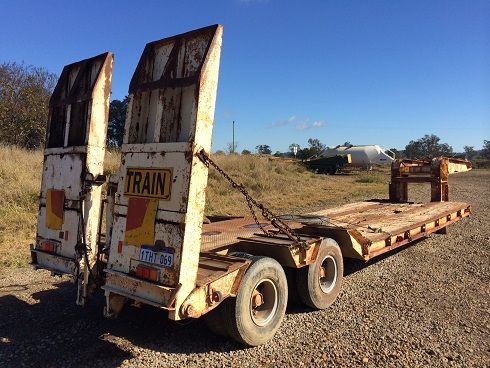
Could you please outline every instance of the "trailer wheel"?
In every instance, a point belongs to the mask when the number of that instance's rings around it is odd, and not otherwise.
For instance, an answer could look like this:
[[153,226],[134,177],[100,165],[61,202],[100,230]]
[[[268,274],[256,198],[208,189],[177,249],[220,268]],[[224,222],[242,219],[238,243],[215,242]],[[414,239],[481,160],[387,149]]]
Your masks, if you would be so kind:
[[215,334],[219,336],[225,337],[229,337],[229,335],[225,323],[225,318],[223,318],[223,313],[225,312],[224,305],[228,300],[225,300],[213,310],[207,313],[203,316],[206,325],[209,330]]
[[[226,317],[226,314],[230,308],[227,305],[234,302],[233,298],[228,298],[219,305],[214,309],[203,316],[206,325],[210,331],[219,336],[226,337],[231,337],[228,324],[230,319]],[[242,258],[248,259],[254,261],[256,257],[244,252],[230,252],[229,255]]]
[[226,310],[225,316],[230,336],[239,342],[251,346],[255,346],[265,343],[273,337],[282,322],[286,310],[288,295],[288,289],[286,277],[283,268],[276,260],[266,257],[254,257],[253,262],[244,275],[240,284],[236,297],[225,304]]
[[315,309],[326,309],[334,302],[340,291],[343,278],[343,263],[342,254],[339,246],[333,239],[327,238],[322,241],[318,254],[316,262],[307,267],[302,268],[297,270],[297,285],[299,295],[303,303]]

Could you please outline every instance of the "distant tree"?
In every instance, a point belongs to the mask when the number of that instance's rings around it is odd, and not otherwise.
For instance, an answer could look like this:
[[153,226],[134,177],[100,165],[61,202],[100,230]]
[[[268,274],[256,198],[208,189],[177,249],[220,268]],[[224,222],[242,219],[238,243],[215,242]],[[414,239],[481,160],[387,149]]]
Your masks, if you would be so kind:
[[244,155],[250,155],[251,153],[252,152],[246,149],[245,149],[243,150],[242,150],[241,154]]
[[298,159],[305,160],[311,157],[310,150],[309,148],[305,148],[298,150],[297,157]]
[[276,151],[273,156],[276,157],[283,157],[284,155],[285,154],[279,151]]
[[439,143],[440,139],[437,135],[431,134],[433,135],[427,135],[415,141],[410,141],[408,145],[406,145],[405,149],[405,153],[407,157],[412,159],[433,158],[439,156],[450,156],[453,154],[453,150],[451,146],[446,143]]
[[466,158],[470,160],[474,158],[476,156],[477,152],[475,151],[473,146],[464,146],[464,150],[465,152]]
[[311,138],[309,140],[308,138],[309,150],[309,154],[310,156],[314,156],[318,155],[323,152],[326,148],[326,145],[320,142],[319,139],[315,139]]
[[230,154],[235,153],[237,152],[238,142],[233,142],[235,143],[230,142],[228,144],[227,142],[226,152]]
[[481,156],[486,159],[490,159],[490,140],[484,140],[483,148],[481,152]]
[[107,145],[110,147],[119,147],[122,145],[123,141],[125,123],[127,107],[128,103],[128,95],[122,101],[116,99],[110,102],[108,123],[107,138]]
[[344,142],[343,146],[349,147],[353,145],[348,141],[347,141],[345,142]]
[[218,150],[213,154],[218,155],[223,155],[226,153],[222,150]]
[[43,68],[12,62],[0,64],[0,143],[11,145],[16,145],[30,149],[38,148],[44,145],[46,136],[46,128],[49,110],[49,100],[57,81],[57,76]]
[[256,148],[258,154],[269,155],[272,153],[271,149],[269,145],[258,145],[254,148]]
[[390,148],[390,152],[391,151],[395,154],[395,158],[397,159],[406,157],[405,156],[405,154],[404,150],[399,150],[395,148]]
[[416,158],[422,158],[426,156],[424,151],[422,147],[422,142],[421,144],[420,140],[415,141],[411,140],[408,145],[405,146],[405,151],[407,158],[415,159]]

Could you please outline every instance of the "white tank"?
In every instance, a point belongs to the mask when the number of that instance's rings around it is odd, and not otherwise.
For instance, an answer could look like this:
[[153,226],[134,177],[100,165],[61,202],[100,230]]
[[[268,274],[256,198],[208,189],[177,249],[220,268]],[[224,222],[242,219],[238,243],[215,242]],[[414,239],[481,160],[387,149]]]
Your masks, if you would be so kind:
[[320,157],[332,157],[338,155],[351,154],[352,165],[357,166],[368,166],[375,164],[390,164],[395,158],[395,154],[391,151],[383,148],[378,145],[358,145],[356,146],[338,146],[333,148],[327,147],[327,149],[320,154]]

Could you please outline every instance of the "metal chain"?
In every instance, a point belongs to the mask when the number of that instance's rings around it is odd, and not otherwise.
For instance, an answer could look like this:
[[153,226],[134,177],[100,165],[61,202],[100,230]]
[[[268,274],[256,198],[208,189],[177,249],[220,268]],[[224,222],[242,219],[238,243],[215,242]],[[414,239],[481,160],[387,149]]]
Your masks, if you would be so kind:
[[242,184],[236,182],[222,169],[214,162],[204,150],[199,150],[198,156],[207,167],[212,166],[230,183],[232,187],[238,189],[244,196],[253,218],[258,227],[268,236],[273,236],[268,232],[267,232],[259,221],[254,210],[254,206],[261,210],[262,216],[266,219],[277,229],[293,241],[301,244],[305,243],[301,239],[285,222],[280,219],[262,204],[253,199]]

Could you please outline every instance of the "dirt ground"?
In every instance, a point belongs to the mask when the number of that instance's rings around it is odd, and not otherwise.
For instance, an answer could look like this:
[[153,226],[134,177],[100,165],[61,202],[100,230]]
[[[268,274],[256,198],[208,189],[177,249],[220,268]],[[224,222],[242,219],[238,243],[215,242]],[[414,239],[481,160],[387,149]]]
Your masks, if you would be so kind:
[[[300,307],[290,307],[280,330],[270,343],[256,348],[248,348],[211,334],[201,320],[180,324],[167,320],[164,312],[149,307],[127,308],[116,321],[107,320],[102,317],[103,295],[98,295],[83,310],[75,305],[75,286],[65,278],[51,278],[48,272],[28,269],[14,269],[0,275],[0,367],[49,366],[75,367],[158,366],[168,367],[261,366],[311,366],[434,367],[438,366],[483,367],[490,365],[490,170],[475,170],[469,173],[452,175],[450,179],[451,200],[470,202],[474,215],[451,226],[447,235],[435,235],[367,264],[347,261],[343,289],[335,304],[326,311],[313,311]],[[417,201],[428,200],[428,189],[418,186],[409,194]]]

